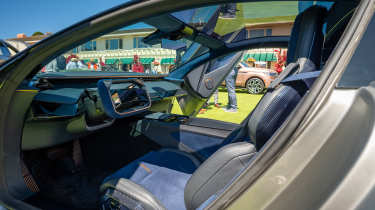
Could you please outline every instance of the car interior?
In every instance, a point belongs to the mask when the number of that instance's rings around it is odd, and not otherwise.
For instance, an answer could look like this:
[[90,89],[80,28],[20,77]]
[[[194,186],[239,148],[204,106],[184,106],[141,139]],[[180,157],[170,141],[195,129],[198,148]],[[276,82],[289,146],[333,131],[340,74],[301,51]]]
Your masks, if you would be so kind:
[[[295,18],[290,37],[281,36],[252,38],[236,42],[241,33],[233,32],[221,37],[205,27],[195,36],[183,35],[198,44],[192,44],[182,59],[186,61],[167,76],[162,75],[146,76],[139,75],[127,76],[97,72],[94,76],[88,73],[55,72],[29,78],[19,87],[15,100],[15,110],[25,117],[23,128],[21,161],[22,179],[14,182],[14,190],[25,202],[42,209],[200,209],[246,168],[288,118],[309,91],[339,41],[359,2],[332,2],[330,7],[315,5],[299,13]],[[241,61],[243,50],[266,45],[273,46],[287,46],[288,50],[286,68],[270,86],[256,107],[241,124],[194,117],[202,105],[207,101],[229,72]],[[173,15],[161,15],[143,21],[158,29],[148,38],[150,43],[161,38],[175,40],[182,36],[181,32],[190,27],[195,33],[198,29],[187,25]],[[175,99],[181,105],[185,115],[170,114]],[[178,75],[183,79],[174,79]]]

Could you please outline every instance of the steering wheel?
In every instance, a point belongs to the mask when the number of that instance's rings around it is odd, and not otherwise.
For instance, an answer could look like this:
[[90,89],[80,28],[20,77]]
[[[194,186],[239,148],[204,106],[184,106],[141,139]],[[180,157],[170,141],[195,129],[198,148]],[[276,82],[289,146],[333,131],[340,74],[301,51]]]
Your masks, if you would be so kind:
[[[132,116],[138,114],[147,110],[151,107],[151,101],[150,97],[142,80],[136,79],[126,79],[116,80],[108,79],[104,79],[98,81],[97,85],[100,98],[105,112],[109,117],[117,119]],[[125,88],[111,88],[113,84],[124,84]]]

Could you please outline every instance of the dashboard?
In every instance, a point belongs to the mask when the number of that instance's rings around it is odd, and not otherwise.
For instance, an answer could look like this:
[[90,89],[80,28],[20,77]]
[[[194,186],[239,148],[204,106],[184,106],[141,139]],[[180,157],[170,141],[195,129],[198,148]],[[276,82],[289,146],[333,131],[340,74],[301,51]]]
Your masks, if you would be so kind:
[[[34,86],[39,87],[38,91],[32,100],[31,105],[27,113],[23,131],[22,150],[32,150],[50,147],[61,144],[110,126],[116,121],[106,114],[96,85],[99,78],[90,78],[82,80],[59,80],[49,79],[41,80]],[[152,80],[148,79],[143,81],[145,89],[150,96],[151,106],[139,114],[140,115],[152,112],[170,112],[175,98],[186,95],[186,93],[181,87],[181,83],[166,80],[158,78]],[[122,83],[118,84],[114,84],[110,87],[117,92],[125,89],[132,83]],[[119,96],[113,95],[114,99]]]

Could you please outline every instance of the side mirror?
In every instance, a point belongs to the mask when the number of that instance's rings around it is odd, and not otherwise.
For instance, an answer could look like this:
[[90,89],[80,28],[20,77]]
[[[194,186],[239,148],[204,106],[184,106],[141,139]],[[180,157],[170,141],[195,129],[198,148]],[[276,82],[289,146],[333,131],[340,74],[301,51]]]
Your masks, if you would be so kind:
[[102,79],[104,80],[99,80],[97,84],[99,96],[100,96],[104,111],[109,117],[118,119],[138,114],[147,110],[151,107],[151,100],[149,95],[144,85],[143,81],[136,79],[115,80],[107,79]]

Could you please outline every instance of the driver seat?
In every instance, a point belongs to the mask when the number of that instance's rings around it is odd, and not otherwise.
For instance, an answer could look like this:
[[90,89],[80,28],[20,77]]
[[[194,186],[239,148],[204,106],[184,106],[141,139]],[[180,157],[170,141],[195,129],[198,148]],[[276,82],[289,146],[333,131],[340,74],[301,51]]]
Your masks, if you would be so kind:
[[[262,103],[263,99],[254,111],[260,113],[251,113],[249,122],[245,126],[249,131],[253,144],[246,142],[229,143],[218,150],[202,163],[192,155],[184,152],[172,149],[165,149],[151,152],[127,165],[105,179],[100,189],[102,196],[101,204],[104,209],[197,209],[212,195],[224,188],[242,169],[248,165],[258,149],[266,143],[266,137],[260,133],[265,129],[261,129],[255,123],[261,124],[273,114],[269,110],[279,111],[286,108],[289,114],[294,107],[290,106],[276,107],[272,106],[272,100]],[[322,28],[326,12],[325,8],[314,6],[297,16],[292,32],[288,56],[288,62],[298,62],[301,58],[305,59],[299,66],[298,72],[303,72],[305,67],[311,71],[311,65],[304,65],[309,62],[313,65],[320,66],[321,50],[323,43]],[[273,95],[277,94],[279,97],[271,97],[279,104],[296,105],[301,96],[296,97],[294,88],[288,88],[281,91],[275,91]],[[283,116],[277,123],[281,124],[287,117]],[[266,129],[268,139],[272,134]]]

